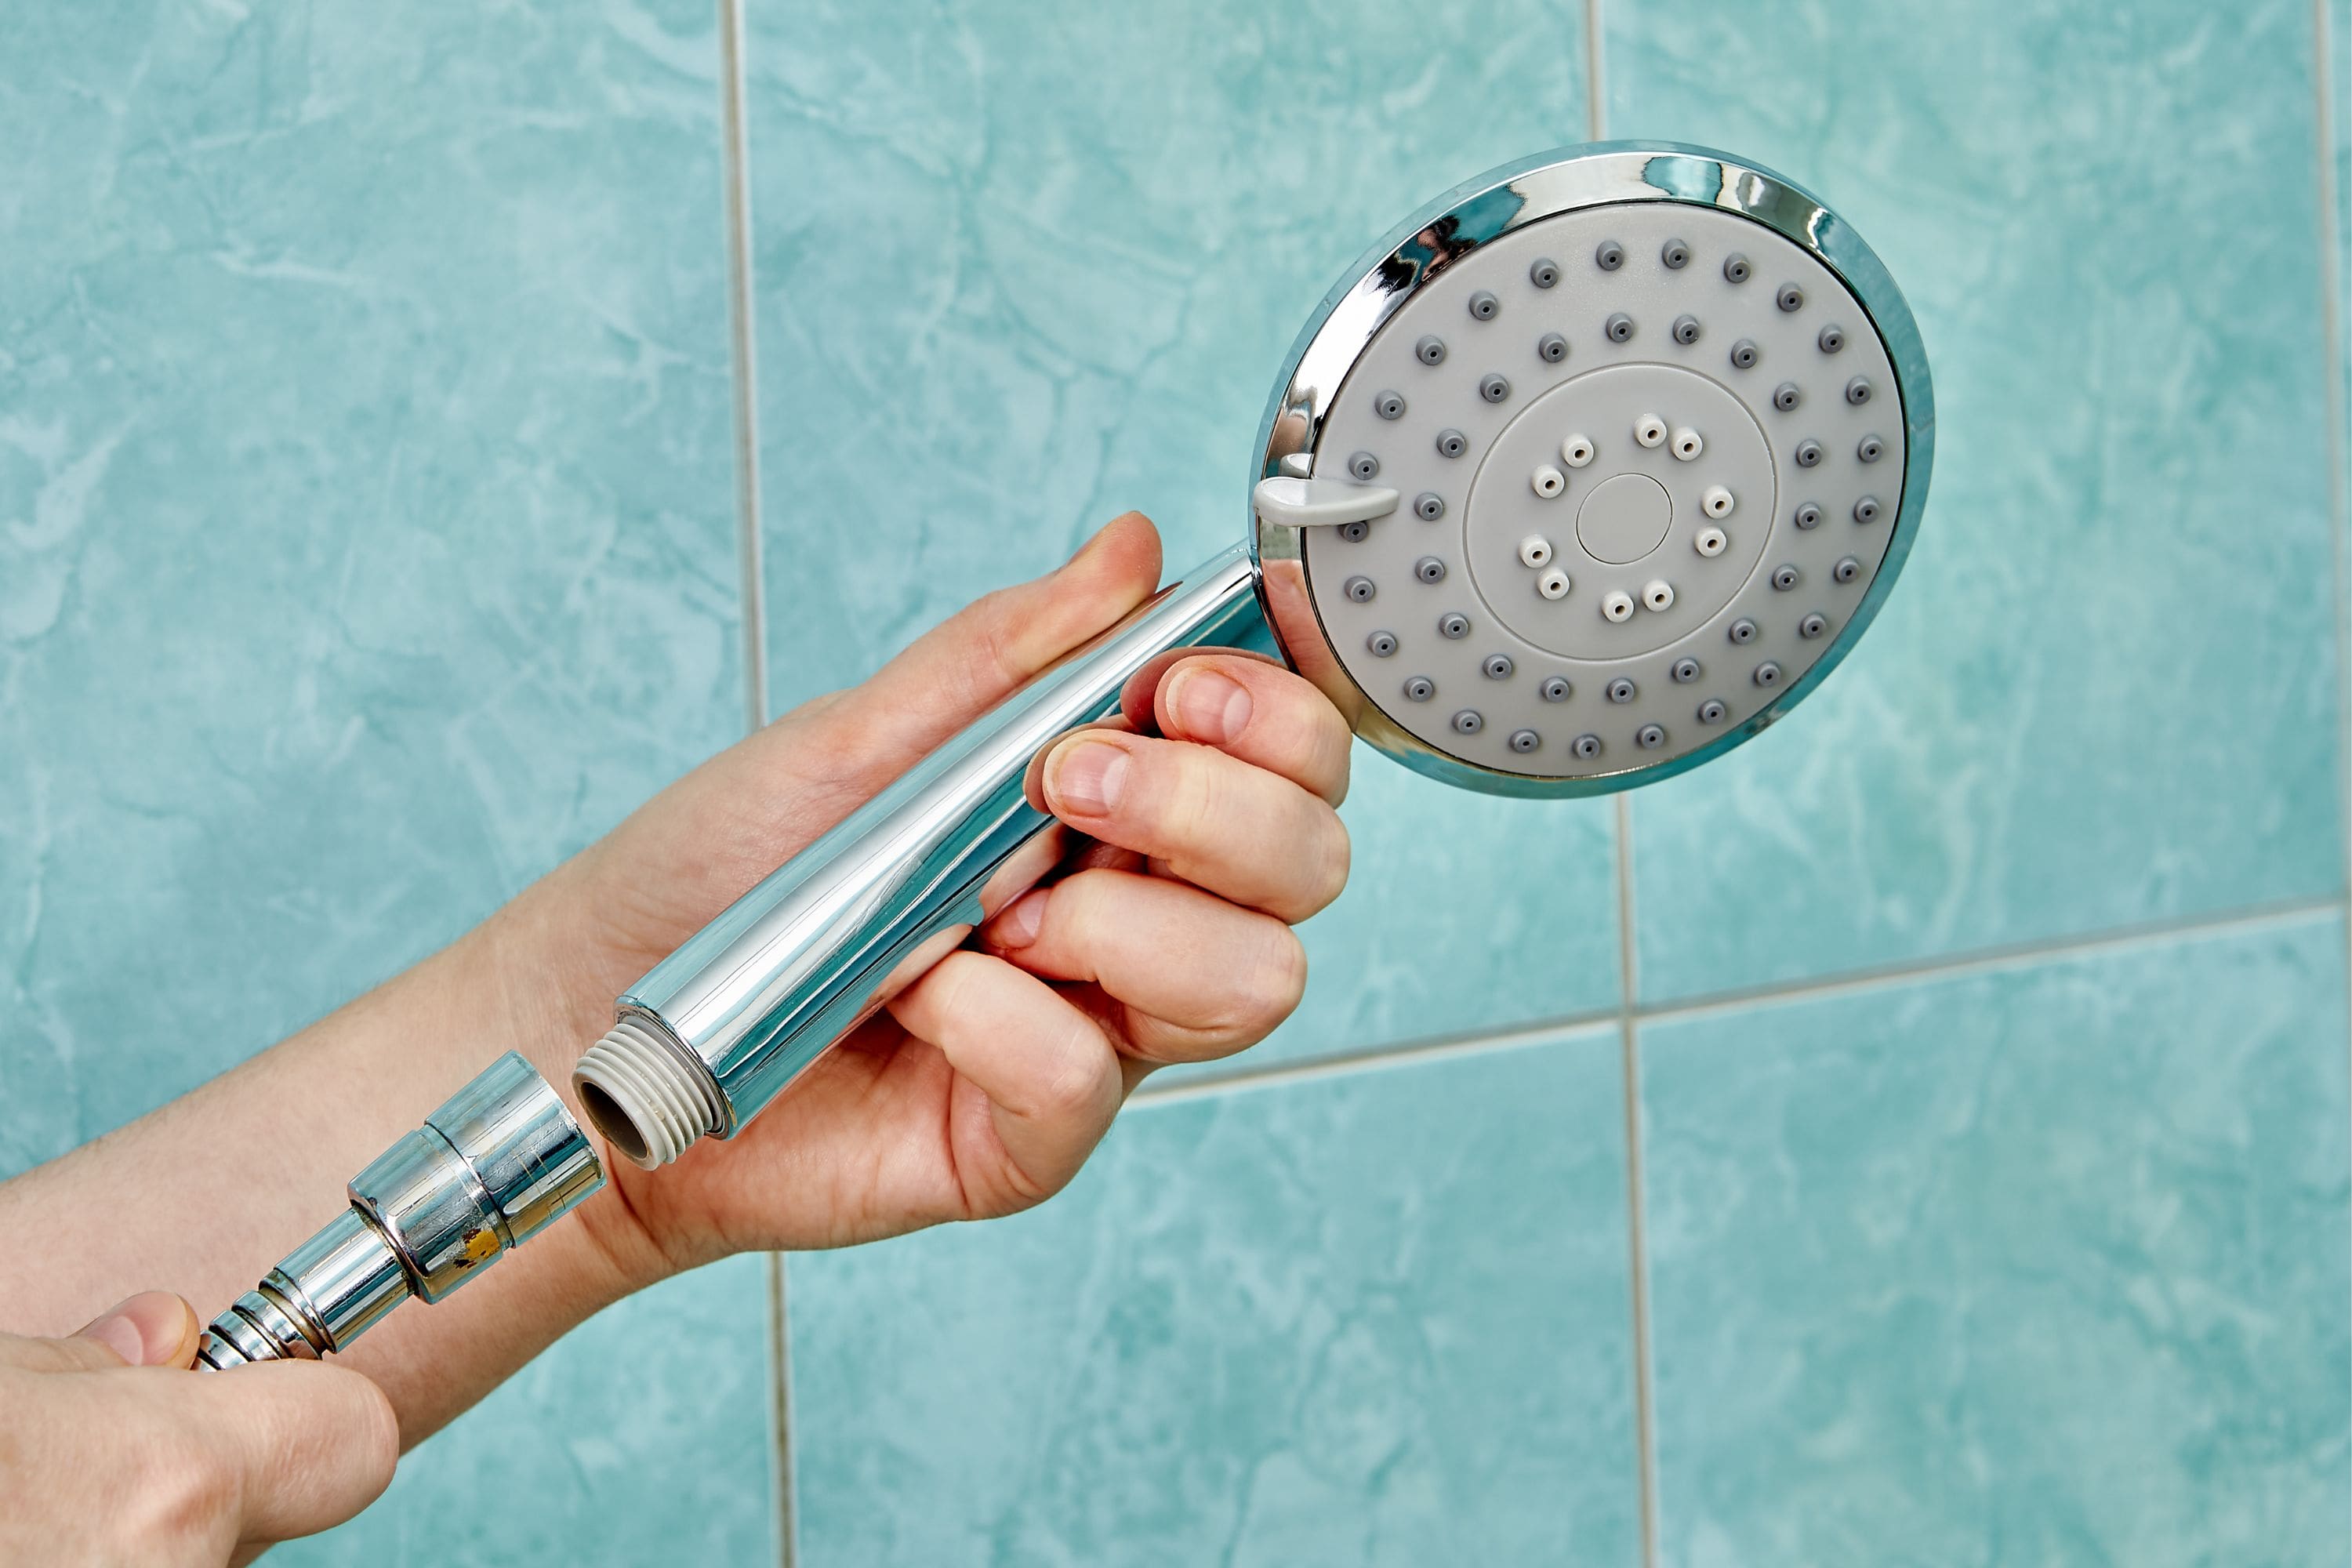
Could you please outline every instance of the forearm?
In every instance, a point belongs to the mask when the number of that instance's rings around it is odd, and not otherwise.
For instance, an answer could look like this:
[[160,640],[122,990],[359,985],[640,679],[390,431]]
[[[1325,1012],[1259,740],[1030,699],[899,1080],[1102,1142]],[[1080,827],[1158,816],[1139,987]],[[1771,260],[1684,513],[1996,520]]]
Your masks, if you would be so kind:
[[[951,960],[917,980],[729,1142],[702,1142],[653,1174],[615,1161],[599,1138],[610,1187],[441,1305],[399,1310],[341,1359],[381,1382],[410,1444],[447,1421],[578,1321],[634,1289],[731,1251],[842,1245],[946,1221],[1012,1213],[1060,1188],[1106,1131],[1126,1091],[1154,1065],[1225,1057],[1261,1037],[1295,1006],[1305,963],[1288,926],[1335,897],[1345,873],[1346,721],[1307,681],[1253,656],[1200,654],[1129,686],[1123,724],[1060,744],[1041,763],[1037,787],[1087,848],[1081,872],[1037,890]],[[1113,522],[1055,574],[980,600],[851,692],[805,705],[699,767],[447,950],[226,1077],[109,1137],[0,1188],[0,1329],[63,1332],[138,1289],[172,1289],[215,1313],[339,1211],[345,1182],[503,1052],[520,1051],[564,1092],[577,1058],[610,1026],[614,998],[752,886],[1018,685],[1135,609],[1159,580],[1157,535],[1133,514]]]
[[[0,1328],[34,1334],[64,1334],[134,1290],[178,1290],[207,1313],[225,1306],[340,1208],[348,1178],[504,1050],[519,1049],[569,1096],[571,1063],[609,1020],[614,958],[575,934],[568,912],[583,872],[577,862],[560,869],[454,945],[237,1068],[103,1138],[0,1186]],[[580,1321],[669,1268],[624,1202],[610,1189],[440,1305],[399,1310],[341,1359],[376,1379],[394,1401],[406,1445],[438,1428]]]

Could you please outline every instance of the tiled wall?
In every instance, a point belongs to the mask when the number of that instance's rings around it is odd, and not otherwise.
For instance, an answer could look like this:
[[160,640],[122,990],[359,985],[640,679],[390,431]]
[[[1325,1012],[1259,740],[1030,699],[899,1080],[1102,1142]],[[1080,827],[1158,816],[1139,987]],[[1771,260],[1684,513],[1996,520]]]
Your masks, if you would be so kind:
[[[186,1089],[445,943],[742,726],[715,34],[701,0],[585,18],[569,5],[236,6],[92,1],[14,7],[0,26],[0,1172],[47,1158]],[[773,1539],[764,1264],[743,1258],[624,1305],[580,1332],[404,1465],[390,1496],[356,1525],[285,1555],[307,1563],[659,1561],[666,1542],[719,1561],[763,1561]],[[544,1503],[509,1514],[479,1508],[483,1487]]]
[[[767,1269],[747,1258],[615,1309],[410,1459],[386,1501],[290,1561],[1164,1563],[2326,1563],[2352,1558],[2352,1300],[2344,764],[2346,261],[2352,198],[2347,1],[1727,0],[1430,5],[750,4],[738,80],[703,0],[255,9],[104,2],[12,18],[0,76],[0,1170],[24,1166],[140,1112],[443,942],[741,725],[757,647],[772,710],[852,678],[975,590],[1038,571],[1123,506],[1154,513],[1178,567],[1239,534],[1254,426],[1285,346],[1337,269],[1406,208],[1491,163],[1603,132],[1729,146],[1820,189],[1872,238],[1910,295],[1936,367],[1941,429],[1933,504],[1906,578],[1853,658],[1790,721],[1717,764],[1621,801],[1533,806],[1454,794],[1361,757],[1350,893],[1307,929],[1316,975],[1299,1018],[1234,1068],[1147,1094],[1070,1194],[1030,1215],[789,1264],[790,1487],[776,1486]],[[722,95],[745,102],[759,511],[736,506]],[[486,1475],[521,1505],[452,1542],[446,1521]],[[737,529],[758,522],[766,615],[746,625]],[[680,1399],[665,1376],[686,1361],[724,1371]]]

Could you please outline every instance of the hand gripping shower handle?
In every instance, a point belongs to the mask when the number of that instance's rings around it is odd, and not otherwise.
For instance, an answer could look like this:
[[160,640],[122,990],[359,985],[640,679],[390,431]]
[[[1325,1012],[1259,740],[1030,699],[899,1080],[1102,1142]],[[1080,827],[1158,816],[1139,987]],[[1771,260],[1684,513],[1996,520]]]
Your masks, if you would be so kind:
[[[1030,760],[1061,732],[1116,713],[1124,683],[1165,651],[1203,645],[1275,651],[1246,547],[1236,546],[1147,603],[1118,627],[1040,675],[742,898],[620,998],[620,1022],[574,1072],[583,1105],[616,1147],[646,1167],[670,1161],[703,1133],[730,1137],[844,1033],[961,940],[980,920],[1051,868],[1039,837],[1053,819],[1029,806],[1022,788]],[[521,1056],[509,1052],[352,1179],[347,1207],[207,1326],[195,1365],[205,1371],[341,1352],[411,1296],[436,1303],[601,1188],[604,1175],[587,1138],[556,1094]]]
[[1163,652],[1194,647],[1231,647],[1279,654],[1258,596],[1258,574],[1246,544],[1236,544],[1158,595],[1114,629],[1031,680],[751,889],[619,997],[617,1025],[582,1058],[572,1079],[585,1113],[620,1152],[646,1169],[671,1162],[700,1136],[731,1137],[833,1044],[963,940],[979,922],[1050,870],[1050,858],[1027,849],[1054,820],[1027,803],[1023,784],[1030,763],[1057,735],[1118,713],[1122,686]]

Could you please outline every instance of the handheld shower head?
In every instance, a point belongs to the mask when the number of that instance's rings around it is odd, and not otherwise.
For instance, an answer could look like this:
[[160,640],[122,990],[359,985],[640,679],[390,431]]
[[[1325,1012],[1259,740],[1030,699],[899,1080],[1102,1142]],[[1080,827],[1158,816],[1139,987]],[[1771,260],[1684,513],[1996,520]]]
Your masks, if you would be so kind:
[[1157,596],[1122,626],[1017,692],[748,893],[622,996],[616,1027],[585,1055],[573,1076],[586,1114],[625,1156],[652,1168],[706,1135],[730,1137],[842,1036],[1049,868],[1034,847],[1050,821],[1022,792],[1028,763],[1056,736],[1117,711],[1123,684],[1169,649],[1230,645],[1277,653],[1329,696],[1368,743],[1433,778],[1498,795],[1554,797],[1620,790],[1697,765],[1761,731],[1818,685],[1866,626],[1899,571],[1924,508],[1934,429],[1927,365],[1909,310],[1876,257],[1837,215],[1781,177],[1714,152],[1664,144],[1611,143],[1551,153],[1482,175],[1417,213],[1342,278],[1292,349],[1259,437],[1249,537]]
[[1910,313],[1881,263],[1843,220],[1780,177],[1698,148],[1613,143],[1545,156],[1479,178],[1414,216],[1329,296],[1297,343],[1265,423],[1255,500],[1257,552],[1282,645],[1378,749],[1444,782],[1505,795],[1555,796],[1619,790],[1690,768],[1753,736],[1803,698],[1849,649],[1893,584],[1924,507],[1934,427],[1927,365]]

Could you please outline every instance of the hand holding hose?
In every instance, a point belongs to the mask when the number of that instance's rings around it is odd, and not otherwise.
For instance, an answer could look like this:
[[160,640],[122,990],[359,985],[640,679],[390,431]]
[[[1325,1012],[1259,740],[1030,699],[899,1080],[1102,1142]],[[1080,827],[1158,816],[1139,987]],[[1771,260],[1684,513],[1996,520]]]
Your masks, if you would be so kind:
[[0,1562],[212,1565],[251,1554],[268,1543],[320,1531],[352,1516],[380,1494],[392,1476],[398,1447],[394,1410],[375,1384],[357,1373],[314,1362],[248,1369],[233,1377],[187,1376],[200,1326],[187,1302],[173,1294],[149,1292],[126,1300],[68,1338],[45,1339],[0,1335]]
[[[1034,785],[1058,818],[1059,867],[877,1015],[742,1134],[650,1174],[608,1154],[610,1190],[430,1311],[392,1312],[358,1345],[326,1310],[337,1360],[373,1377],[398,1414],[402,1446],[418,1441],[593,1311],[665,1276],[737,1250],[836,1245],[1028,1206],[1068,1182],[1137,1081],[1160,1064],[1221,1058],[1259,1039],[1292,1010],[1305,976],[1289,927],[1335,897],[1346,875],[1348,843],[1333,807],[1346,786],[1349,730],[1307,682],[1255,656],[1192,653],[1154,664],[1128,686],[1122,720],[1051,747]],[[247,1300],[263,1266],[305,1245],[352,1177],[424,1267],[469,1257],[465,1214],[402,1225],[404,1163],[374,1161],[441,1146],[412,1136],[430,1115],[457,1159],[497,1143],[434,1108],[509,1049],[555,1085],[612,1021],[612,998],[751,886],[1033,674],[1120,619],[1156,587],[1161,561],[1152,526],[1134,515],[1111,523],[1058,573],[981,600],[856,688],[814,701],[711,760],[446,949],[284,1043],[105,1139],[0,1185],[0,1256],[40,1257],[40,1267],[0,1273],[0,1323],[59,1333],[143,1281],[163,1279],[212,1310],[244,1302],[291,1348],[297,1329]],[[367,1321],[399,1298],[400,1274],[371,1251],[370,1289],[346,1303]],[[234,1384],[290,1369],[240,1367],[194,1382]],[[357,1252],[373,1233],[340,1220]]]

